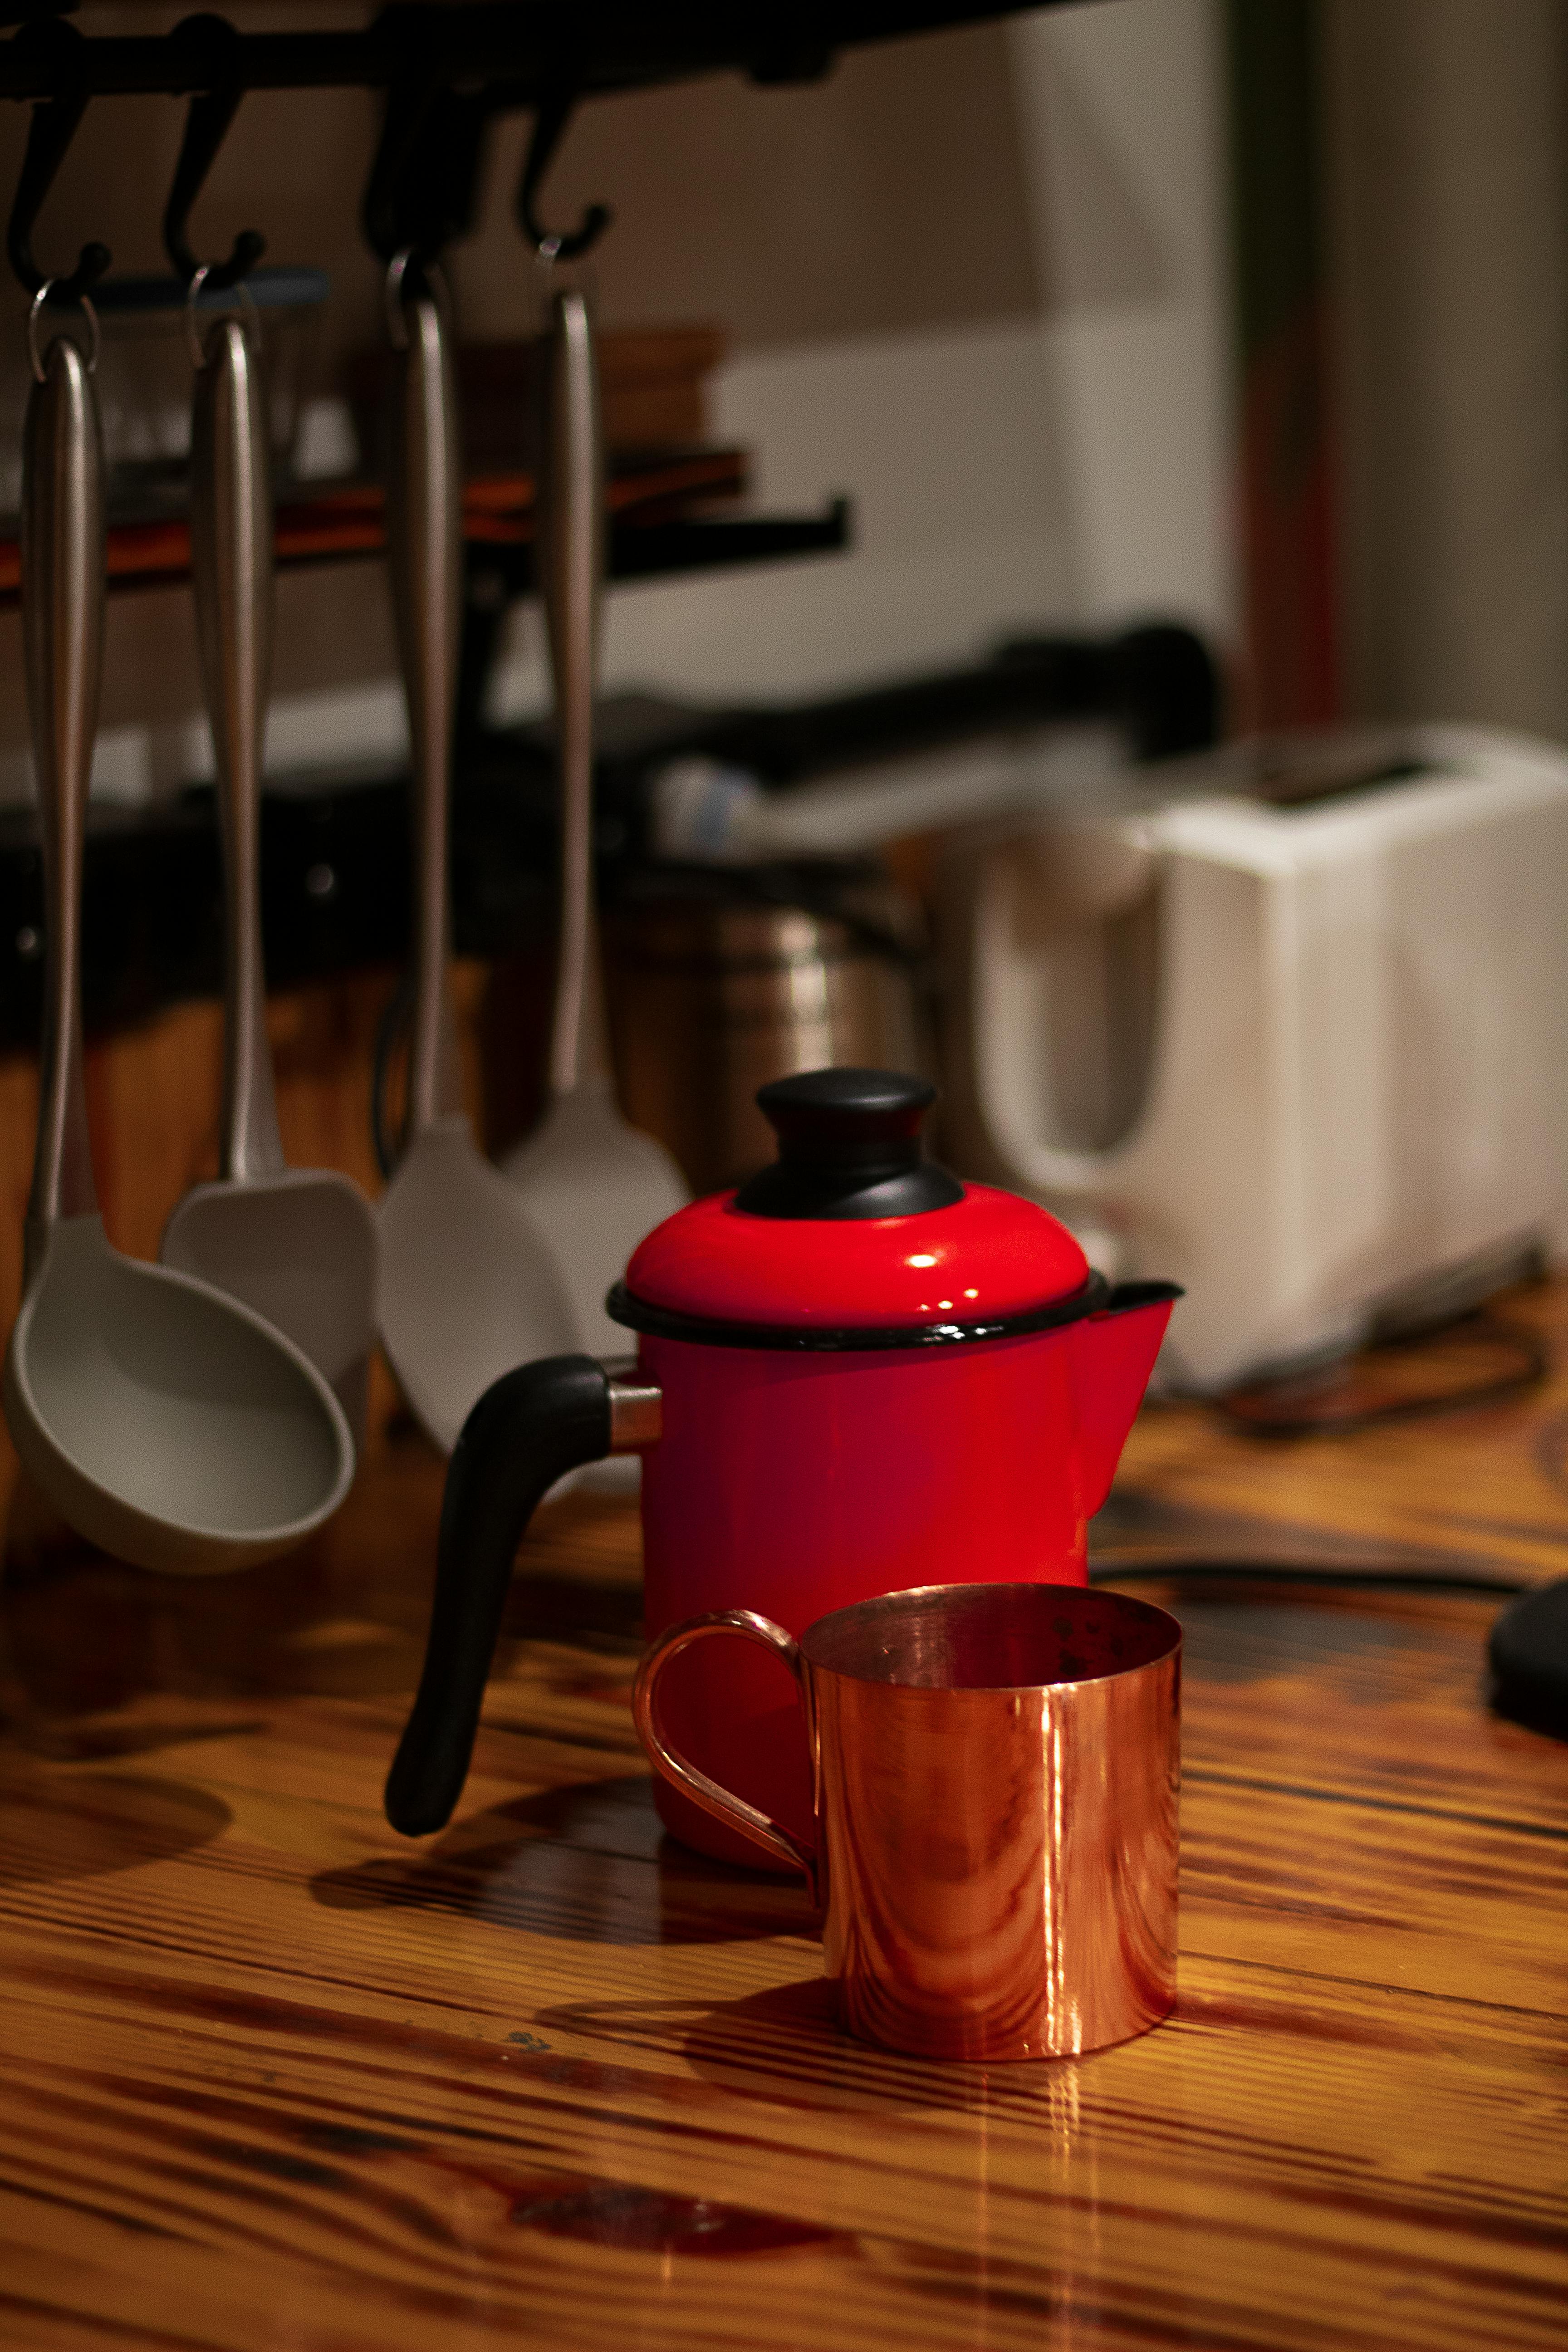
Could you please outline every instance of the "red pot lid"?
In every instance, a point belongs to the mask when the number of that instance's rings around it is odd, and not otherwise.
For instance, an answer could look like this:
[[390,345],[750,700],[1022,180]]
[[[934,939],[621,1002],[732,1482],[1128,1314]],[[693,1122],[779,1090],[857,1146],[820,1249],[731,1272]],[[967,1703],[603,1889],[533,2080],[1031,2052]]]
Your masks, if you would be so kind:
[[740,1189],[700,1200],[667,1220],[641,1243],[612,1302],[612,1312],[635,1327],[674,1329],[685,1322],[819,1332],[910,1329],[911,1339],[978,1336],[988,1327],[1083,1297],[1092,1279],[1082,1250],[1067,1228],[1038,1205],[992,1186],[963,1183],[921,1156],[919,1126],[936,1092],[923,1080],[869,1069],[830,1069],[777,1081],[757,1097],[779,1137],[779,1159]]

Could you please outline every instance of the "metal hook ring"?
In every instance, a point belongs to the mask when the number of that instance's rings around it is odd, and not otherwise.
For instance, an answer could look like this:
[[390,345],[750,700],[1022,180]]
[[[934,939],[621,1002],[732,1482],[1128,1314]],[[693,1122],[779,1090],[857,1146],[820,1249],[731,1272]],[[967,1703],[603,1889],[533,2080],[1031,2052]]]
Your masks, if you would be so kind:
[[546,264],[582,257],[589,252],[611,224],[614,216],[609,206],[595,203],[585,207],[579,227],[574,232],[540,232],[531,212],[526,218],[526,227],[533,237],[536,257]]
[[[43,281],[33,299],[28,314],[26,334],[28,353],[34,379],[40,383],[45,381],[45,370],[37,341],[37,325],[40,313],[53,289],[66,281],[50,278]],[[88,320],[90,331],[90,346],[86,359],[89,374],[96,372],[100,351],[101,338],[96,308],[85,293],[79,293],[75,298]]]
[[[187,346],[194,368],[198,371],[205,364],[205,353],[197,320],[197,300],[203,286],[216,266],[203,263],[194,272],[186,290],[184,325]],[[232,292],[237,299],[231,309],[243,316],[244,328],[259,353],[261,331],[258,310],[251,288],[242,279],[231,289],[219,289]],[[229,314],[226,310],[215,313],[215,320]]]
[[384,287],[384,300],[388,335],[394,349],[400,351],[407,347],[407,330],[405,318],[402,290],[407,271],[414,257],[413,247],[406,246],[395,253],[388,264]]
[[597,202],[587,205],[574,231],[552,232],[542,227],[535,212],[538,194],[567,126],[577,99],[575,89],[558,87],[540,101],[516,200],[516,216],[537,257],[547,264],[581,258],[588,253],[614,219],[610,208]]
[[446,320],[450,302],[443,272],[434,257],[425,257],[415,246],[401,247],[389,262],[384,285],[384,301],[389,339],[394,349],[400,352],[407,349],[406,300],[405,290],[410,269],[415,269],[418,279]]

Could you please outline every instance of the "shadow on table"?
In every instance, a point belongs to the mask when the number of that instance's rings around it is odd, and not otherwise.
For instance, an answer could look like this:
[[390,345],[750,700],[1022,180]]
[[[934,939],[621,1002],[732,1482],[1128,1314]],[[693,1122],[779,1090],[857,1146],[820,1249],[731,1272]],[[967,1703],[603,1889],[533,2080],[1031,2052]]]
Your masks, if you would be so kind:
[[0,1885],[51,1883],[100,1876],[193,1851],[220,1835],[233,1819],[227,1806],[205,1791],[172,1780],[141,1775],[50,1771],[15,1753],[0,1760]]
[[[15,1541],[16,1517],[42,1511],[37,1497],[20,1484],[13,1503],[0,1598],[0,1655],[5,1675],[5,1708],[28,1745],[58,1748],[68,1727],[163,1698],[243,1705],[285,1696],[374,1696],[413,1689],[422,1652],[426,1602],[406,1579],[378,1585],[334,1525],[289,1555],[220,1576],[160,1575],[128,1566],[49,1518],[25,1546]],[[89,1735],[135,1739],[125,1727],[95,1727]]]
[[[853,2038],[838,2025],[835,1991],[820,1973],[714,2002],[676,1999],[565,2002],[537,2011],[531,2022],[540,2033],[581,2036],[593,2047],[680,2060],[696,2077],[728,2094],[795,2108],[900,2114],[916,2110],[962,2116],[1004,2116],[1042,2131],[1052,2147],[1066,2147],[1077,2132],[1081,2070],[1094,2066],[1095,2057],[991,2065],[925,2060],[889,2052]],[[821,1965],[814,1948],[785,1964]]]
[[854,2237],[798,2217],[677,2194],[665,2189],[616,2182],[566,2179],[541,2182],[538,2192],[515,2199],[510,2214],[511,2225],[600,2247],[661,2255],[723,2257],[774,2254],[804,2248],[857,2250]]
[[465,1916],[569,1940],[626,1946],[727,1942],[811,1932],[815,1920],[802,1885],[767,1874],[726,1867],[689,1852],[665,1835],[653,1808],[650,1778],[637,1774],[552,1789],[459,1821],[428,1846],[318,1874],[309,1888],[317,1904],[338,1909],[421,1909]]

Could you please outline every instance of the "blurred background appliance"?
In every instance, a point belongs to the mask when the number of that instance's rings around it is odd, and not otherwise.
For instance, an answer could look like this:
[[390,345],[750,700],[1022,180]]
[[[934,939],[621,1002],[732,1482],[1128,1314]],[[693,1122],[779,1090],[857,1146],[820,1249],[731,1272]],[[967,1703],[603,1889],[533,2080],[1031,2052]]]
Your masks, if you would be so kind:
[[940,891],[948,1152],[961,1171],[1025,1191],[1069,1218],[1097,1261],[1122,1278],[1156,1264],[1187,1287],[1172,1325],[1166,1371],[1202,1390],[1349,1349],[1377,1325],[1458,1309],[1497,1288],[1562,1239],[1568,1197],[1568,759],[1551,746],[1481,730],[1410,727],[1255,741],[1115,777],[1046,813],[1000,822],[951,845]]
[[921,996],[925,927],[920,904],[872,862],[821,861],[727,871],[652,867],[630,877],[606,924],[606,967],[615,1055],[623,1106],[631,1122],[665,1142],[699,1193],[738,1182],[773,1157],[773,1136],[754,1097],[770,1080],[830,1065],[929,1071],[933,1057]]

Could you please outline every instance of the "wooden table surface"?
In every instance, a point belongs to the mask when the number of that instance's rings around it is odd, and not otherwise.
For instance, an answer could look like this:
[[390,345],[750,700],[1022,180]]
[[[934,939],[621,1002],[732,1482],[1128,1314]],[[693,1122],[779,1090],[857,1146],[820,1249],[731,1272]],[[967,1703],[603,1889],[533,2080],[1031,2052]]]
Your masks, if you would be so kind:
[[[1229,1433],[1193,1407],[1146,1412],[1100,1535],[1100,1565],[1175,1608],[1186,1625],[1181,1982],[1176,2015],[1146,2039],[1079,2061],[980,2069],[900,2060],[841,2038],[823,2007],[812,1918],[795,1885],[710,1866],[660,1841],[627,1707],[638,1620],[637,1519],[624,1501],[577,1496],[552,1509],[525,1552],[470,1782],[455,1826],[416,1848],[385,1827],[379,1792],[419,1657],[440,1465],[410,1436],[381,1447],[335,1528],[293,1560],[211,1583],[157,1580],[39,1539],[18,1504],[0,1607],[0,2340],[10,2352],[154,2347],[197,2352],[460,2352],[489,2346],[829,2347],[1554,2347],[1568,2340],[1568,1748],[1488,1714],[1481,1650],[1499,1597],[1469,1586],[1568,1572],[1568,1376],[1523,1400],[1413,1425],[1279,1447]],[[1219,1570],[1243,1562],[1417,1580],[1392,1590],[1242,1580]],[[1558,1286],[1512,1302],[1568,1358],[1568,1292]]]

